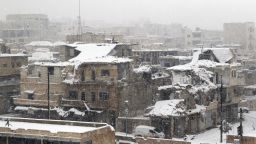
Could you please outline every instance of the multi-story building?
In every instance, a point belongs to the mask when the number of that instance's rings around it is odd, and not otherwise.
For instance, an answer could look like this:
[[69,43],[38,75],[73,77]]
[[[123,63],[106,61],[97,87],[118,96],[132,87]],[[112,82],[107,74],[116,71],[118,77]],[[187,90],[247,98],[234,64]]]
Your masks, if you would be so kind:
[[25,43],[34,40],[46,39],[48,29],[49,21],[47,15],[41,14],[14,14],[12,15],[7,15],[6,18],[6,22],[3,22],[1,26],[0,27],[0,37],[4,40],[9,43]]
[[[1,125],[0,132],[1,133],[0,138],[0,143],[17,144],[29,143],[36,144],[83,144],[115,144],[115,134],[113,129],[110,125],[103,123],[96,123],[67,121],[47,120],[16,118],[9,118],[3,119],[2,117],[0,121]],[[10,124],[7,128],[6,122],[7,120]]]
[[3,99],[6,101],[3,103],[1,103],[1,112],[5,112],[8,110],[9,102],[11,96],[19,95],[20,93],[20,67],[24,65],[27,65],[28,61],[27,55],[21,54],[0,54],[0,92],[1,100]]
[[242,46],[240,47],[242,48],[238,49],[238,54],[241,54],[247,56],[252,55],[255,50],[255,23],[253,22],[247,22],[243,23],[226,23],[223,25],[224,31],[224,43],[227,44],[238,44]]
[[131,55],[131,50],[128,45],[124,44],[79,44],[77,45],[70,45],[70,49],[63,48],[65,54],[67,51],[67,57],[62,59],[71,58],[70,55],[71,49],[73,54],[73,58],[65,62],[58,62],[54,63],[50,62],[39,62],[31,64],[21,70],[21,96],[14,99],[14,103],[16,106],[35,107],[39,107],[44,108],[48,106],[48,92],[47,94],[48,86],[48,75],[49,73],[50,97],[50,104],[51,108],[59,106],[66,110],[74,108],[84,111],[85,110],[96,112],[100,110],[102,115],[107,114],[111,115],[113,120],[115,119],[119,112],[119,104],[121,100],[120,92],[121,90],[120,85],[122,80],[128,79],[132,68],[132,59],[127,58]]

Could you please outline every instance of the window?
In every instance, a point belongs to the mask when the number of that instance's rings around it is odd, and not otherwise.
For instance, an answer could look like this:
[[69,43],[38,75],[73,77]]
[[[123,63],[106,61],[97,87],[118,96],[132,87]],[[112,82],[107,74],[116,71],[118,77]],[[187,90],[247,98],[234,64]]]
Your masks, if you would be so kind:
[[49,75],[54,75],[54,67],[48,67],[48,71]]
[[105,101],[109,99],[109,93],[105,92],[100,92],[99,94],[99,98],[101,101]]
[[84,70],[82,70],[81,75],[81,81],[85,81],[85,75]]
[[18,62],[16,63],[17,67],[21,67],[22,63],[21,65],[21,62]]
[[170,67],[170,63],[164,63],[164,67]]
[[92,80],[95,80],[96,78],[95,70],[92,70],[91,77]]
[[69,91],[69,98],[72,99],[77,99],[77,92],[75,91]]
[[81,95],[81,100],[84,101],[85,101],[85,92],[82,92]]
[[96,93],[95,92],[91,92],[91,100],[93,103],[96,99]]
[[33,100],[34,99],[33,96],[34,94],[33,93],[29,93],[28,95],[28,99]]
[[109,70],[101,70],[101,76],[110,76],[110,74]]
[[232,74],[231,72],[232,76],[232,77],[236,77],[236,70],[232,70]]

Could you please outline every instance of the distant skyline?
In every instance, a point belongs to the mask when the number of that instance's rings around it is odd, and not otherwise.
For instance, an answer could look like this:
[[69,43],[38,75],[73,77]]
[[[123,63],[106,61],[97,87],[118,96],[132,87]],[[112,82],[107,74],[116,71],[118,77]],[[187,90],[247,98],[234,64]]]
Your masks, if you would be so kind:
[[[228,22],[245,22],[249,21],[256,22],[256,0],[81,0],[81,15],[83,21],[102,21],[119,24],[133,22],[143,19],[151,21],[151,22],[164,24],[179,23],[189,27],[199,27],[209,29],[215,29],[222,30],[222,24]],[[56,19],[67,18],[76,19],[78,15],[78,4],[79,0],[0,0],[0,19],[4,20],[6,15],[9,14],[40,13],[48,15],[50,19]]]

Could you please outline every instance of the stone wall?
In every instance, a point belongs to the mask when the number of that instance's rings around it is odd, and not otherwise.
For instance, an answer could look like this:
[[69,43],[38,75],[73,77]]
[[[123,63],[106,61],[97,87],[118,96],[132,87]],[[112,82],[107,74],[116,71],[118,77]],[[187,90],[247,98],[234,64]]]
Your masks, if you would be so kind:
[[28,60],[27,56],[0,56],[0,76],[13,75],[19,75],[20,71],[19,70],[22,65],[27,65],[28,61]]
[[255,144],[256,142],[256,137],[243,136],[241,139],[240,136],[234,135],[227,135],[226,138],[226,143],[232,143],[233,144],[234,143],[234,139],[238,139],[238,140],[240,139],[240,144]]

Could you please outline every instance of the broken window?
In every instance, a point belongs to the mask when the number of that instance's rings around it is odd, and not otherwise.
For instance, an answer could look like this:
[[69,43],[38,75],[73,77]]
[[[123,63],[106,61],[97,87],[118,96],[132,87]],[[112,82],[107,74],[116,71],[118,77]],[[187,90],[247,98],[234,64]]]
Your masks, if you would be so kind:
[[85,81],[85,75],[84,70],[82,70],[81,75],[81,81]]
[[101,76],[110,76],[110,74],[109,70],[101,70]]
[[32,93],[28,93],[28,99],[33,100],[34,98],[33,99],[34,94]]
[[92,70],[91,77],[92,80],[95,80],[96,78],[95,70]]
[[54,75],[54,67],[48,67],[48,71],[49,75]]
[[21,62],[18,62],[16,63],[17,67],[21,67],[22,66]]
[[78,95],[76,91],[69,91],[69,98],[72,99],[77,99],[77,95]]
[[99,98],[101,101],[105,101],[109,99],[109,93],[107,92],[100,92],[99,94]]
[[91,92],[91,100],[93,103],[96,99],[96,93],[95,92]]
[[164,67],[170,67],[170,63],[164,63]]

